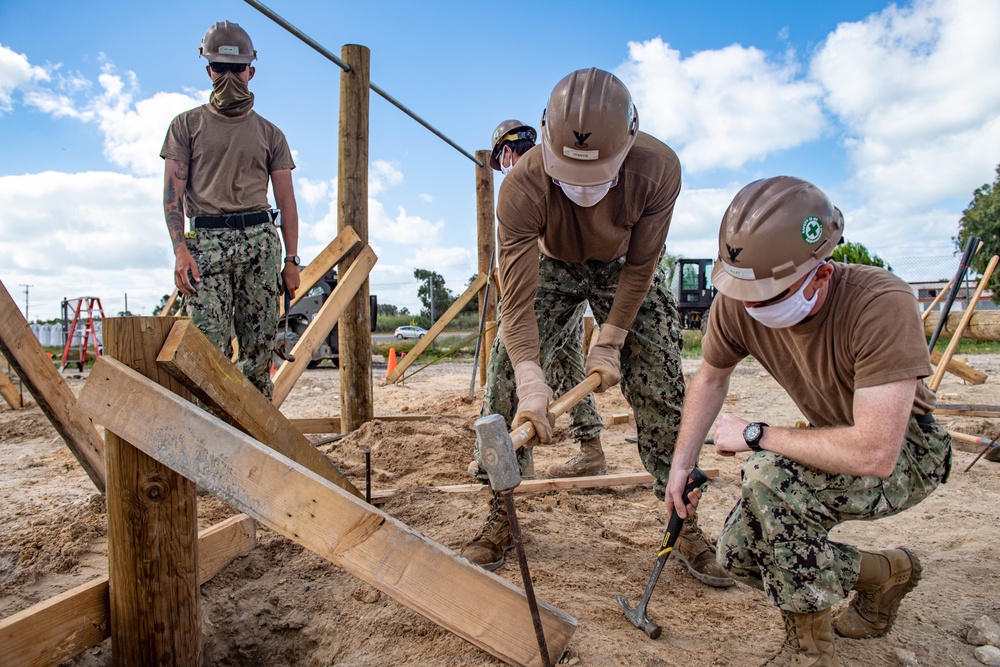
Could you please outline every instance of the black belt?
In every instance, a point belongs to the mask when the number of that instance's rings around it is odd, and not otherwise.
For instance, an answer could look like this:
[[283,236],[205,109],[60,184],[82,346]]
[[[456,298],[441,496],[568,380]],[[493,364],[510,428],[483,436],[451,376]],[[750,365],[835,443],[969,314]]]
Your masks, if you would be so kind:
[[258,212],[239,213],[217,216],[197,216],[193,218],[193,224],[195,228],[206,229],[240,229],[273,221],[276,217],[272,211],[256,211]]

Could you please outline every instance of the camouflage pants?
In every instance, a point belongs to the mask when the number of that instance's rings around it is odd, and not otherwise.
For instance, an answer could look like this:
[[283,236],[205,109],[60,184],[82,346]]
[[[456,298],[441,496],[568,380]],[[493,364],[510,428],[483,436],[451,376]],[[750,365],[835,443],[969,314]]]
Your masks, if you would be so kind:
[[280,274],[281,244],[275,228],[269,224],[261,224],[244,229],[197,229],[195,238],[186,240],[188,248],[197,264],[201,279],[194,294],[185,298],[186,313],[213,344],[224,353],[231,354],[231,338],[235,334],[239,350],[237,367],[269,400],[273,395],[273,386],[270,377],[271,356],[278,324],[278,297],[280,293]]
[[[655,478],[653,488],[656,497],[663,498],[679,424],[685,389],[680,358],[682,341],[675,301],[663,272],[658,269],[621,350],[622,391],[636,418],[639,456],[644,466]],[[542,255],[535,304],[540,340],[540,364],[548,369],[563,348],[581,348],[578,336],[582,304],[588,300],[599,324],[605,322],[611,308],[624,259],[608,263],[595,262],[567,263]],[[512,364],[503,340],[502,324],[490,354],[482,415],[501,414],[509,427],[517,410],[516,386]],[[517,451],[522,473],[530,460],[531,451],[528,447]],[[577,382],[568,372],[564,381],[571,386]],[[570,387],[553,387],[558,395]],[[487,477],[481,469],[478,479],[486,481]],[[591,429],[601,420],[598,415]]]
[[808,613],[829,608],[848,596],[860,572],[861,554],[856,546],[830,541],[828,533],[835,526],[848,520],[872,520],[896,514],[919,503],[947,478],[951,462],[951,438],[943,427],[934,423],[925,433],[912,418],[894,472],[887,478],[826,473],[766,451],[751,454],[743,468],[741,496],[728,518],[718,542],[717,560],[735,579],[765,592],[772,603],[783,610],[798,613]]

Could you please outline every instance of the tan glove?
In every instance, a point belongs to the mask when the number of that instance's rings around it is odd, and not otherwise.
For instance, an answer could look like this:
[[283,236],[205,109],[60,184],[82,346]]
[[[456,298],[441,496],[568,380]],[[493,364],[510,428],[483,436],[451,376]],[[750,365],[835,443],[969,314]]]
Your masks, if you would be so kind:
[[546,444],[550,442],[552,438],[554,417],[548,410],[548,405],[553,394],[552,390],[545,381],[542,369],[536,362],[528,361],[522,361],[515,368],[515,377],[518,400],[518,410],[511,425],[515,429],[527,422],[531,422],[534,426],[536,435],[541,443]]
[[623,345],[628,332],[627,330],[604,323],[600,328],[598,340],[589,353],[584,374],[588,376],[595,372],[599,373],[601,380],[601,385],[594,392],[600,393],[619,383],[621,377],[619,352]]

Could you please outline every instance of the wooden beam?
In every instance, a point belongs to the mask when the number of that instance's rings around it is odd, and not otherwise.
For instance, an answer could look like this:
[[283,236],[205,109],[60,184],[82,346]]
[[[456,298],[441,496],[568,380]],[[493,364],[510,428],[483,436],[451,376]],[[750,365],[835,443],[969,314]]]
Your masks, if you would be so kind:
[[179,292],[176,287],[168,297],[164,305],[157,314],[159,316],[169,316],[175,305],[179,296]]
[[[475,153],[480,164],[475,164],[475,185],[476,195],[478,272],[482,275],[488,275],[495,264],[495,235],[494,171],[490,165],[492,151],[480,150]],[[496,321],[496,290],[491,288],[488,298],[484,299],[481,293],[479,301],[479,321],[484,322],[483,334],[477,344],[479,348],[479,387],[485,386],[488,360],[493,339],[487,336],[486,325]]]
[[[347,226],[340,230],[338,234],[300,273],[300,287],[290,305],[294,307],[319,281],[326,274],[350,251],[354,249],[361,241],[353,227]],[[283,298],[280,305],[282,315],[284,311]]]
[[307,367],[315,351],[327,337],[352,297],[368,279],[368,274],[378,259],[370,246],[365,246],[358,258],[345,273],[341,275],[336,287],[321,307],[317,315],[307,327],[291,351],[297,361],[283,363],[273,377],[273,405],[279,407],[287,397],[295,383]]
[[[340,72],[340,98],[338,160],[338,229],[353,227],[366,248],[369,241],[368,178],[369,172],[370,48],[357,44],[344,44],[340,55],[349,68]],[[371,385],[372,357],[371,322],[368,275],[345,302],[343,317],[338,332],[338,363],[340,370],[339,398],[344,433],[351,432],[371,420],[374,413]],[[346,255],[339,265],[340,275],[346,274],[362,259],[356,250]]]
[[[79,402],[93,418],[174,470],[196,481],[200,486],[280,534],[308,548],[441,626],[502,660],[519,665],[541,665],[524,591],[507,581],[468,562],[451,551],[235,429],[114,360],[103,356],[95,365],[81,393]],[[539,610],[553,665],[562,656],[577,626],[577,620],[539,600]]]
[[157,363],[180,381],[218,417],[361,499],[365,496],[336,469],[332,462],[303,435],[295,429],[278,409],[261,394],[225,355],[219,352],[194,324],[191,320],[184,319],[174,324],[157,358]]
[[430,345],[434,340],[484,286],[487,281],[486,273],[480,273],[474,281],[469,286],[462,295],[457,298],[448,309],[397,365],[396,369],[386,377],[385,384],[393,384],[403,373]]
[[29,391],[99,491],[105,492],[105,462],[104,443],[91,421],[78,409],[76,397],[52,363],[6,289],[0,281],[0,350]]
[[[969,366],[964,362],[951,358],[946,365],[946,370],[956,376],[974,385],[982,384],[987,380],[987,375]],[[943,354],[934,349],[931,353],[931,362],[936,366],[942,362]]]
[[934,409],[934,415],[955,415],[994,418],[1000,418],[1000,406],[984,404],[946,404],[938,403]]
[[[112,651],[116,665],[170,664],[200,666],[202,659],[200,601],[197,574],[197,501],[195,484],[153,458],[113,431],[106,431],[108,549]],[[103,320],[104,357],[123,367],[132,367],[151,383],[178,395],[178,400],[190,401],[190,394],[182,384],[157,365],[156,358],[177,318],[165,317],[117,317]]]
[[8,404],[13,410],[21,410],[24,406],[23,399],[21,393],[13,383],[4,370],[0,370],[0,395]]
[[[525,494],[532,493],[542,493],[565,490],[577,490],[615,486],[650,484],[655,480],[649,472],[630,473],[587,476],[588,477],[533,480],[524,480],[514,489],[515,493]],[[372,490],[372,503],[380,504],[396,496],[407,493],[455,493],[460,494],[485,493],[490,489],[485,483],[468,484],[376,490]],[[704,469],[707,478],[719,477],[719,469]]]
[[[341,433],[341,420],[339,416],[322,418],[297,418],[288,420],[289,424],[300,433],[305,434],[330,433]],[[403,421],[425,421],[433,419],[442,415],[418,415],[392,415],[374,416],[375,420],[392,422]]]
[[[9,667],[55,667],[110,637],[110,611],[108,577],[100,576],[93,580],[28,608],[0,621],[0,664]],[[255,521],[245,514],[238,514],[201,532],[199,536],[199,584],[205,584],[237,557],[249,553],[255,546]]]
[[[1000,310],[981,310],[973,313],[963,334],[963,338],[972,340],[989,341],[1000,341]],[[950,313],[941,334],[946,337],[952,335],[957,329],[967,311],[959,311]],[[934,311],[924,322],[925,335],[929,336],[933,334],[940,316],[940,311]]]

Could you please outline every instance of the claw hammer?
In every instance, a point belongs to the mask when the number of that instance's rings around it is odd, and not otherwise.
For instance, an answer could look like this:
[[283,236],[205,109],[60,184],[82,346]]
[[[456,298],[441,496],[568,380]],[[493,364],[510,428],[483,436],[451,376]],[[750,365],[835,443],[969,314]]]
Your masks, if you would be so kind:
[[[661,633],[661,626],[650,620],[647,615],[647,606],[660,574],[679,536],[683,522],[675,508],[672,512],[660,548],[654,568],[640,603],[634,610],[631,606],[627,597],[618,593],[615,597],[627,618],[638,628],[642,629],[651,639],[657,639]],[[688,494],[696,488],[703,487],[707,482],[707,476],[700,468],[695,467],[690,475],[682,497],[686,505],[688,500]]]

